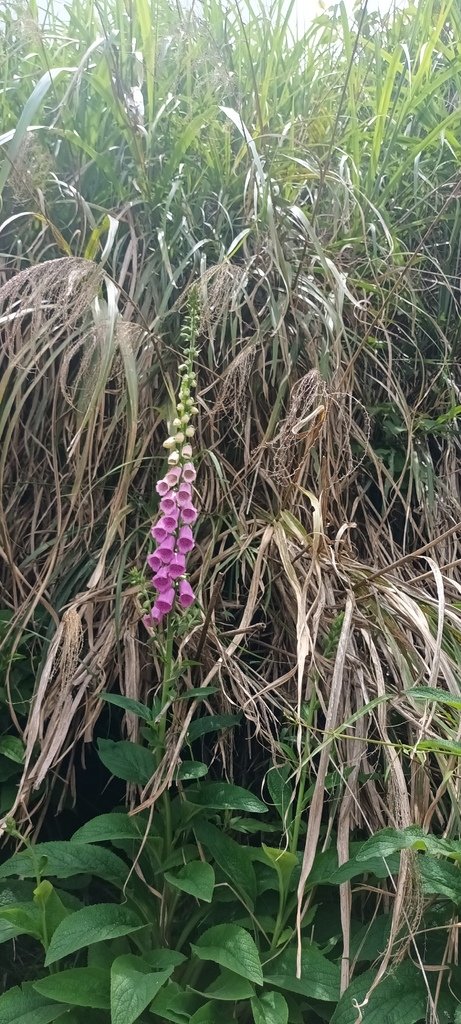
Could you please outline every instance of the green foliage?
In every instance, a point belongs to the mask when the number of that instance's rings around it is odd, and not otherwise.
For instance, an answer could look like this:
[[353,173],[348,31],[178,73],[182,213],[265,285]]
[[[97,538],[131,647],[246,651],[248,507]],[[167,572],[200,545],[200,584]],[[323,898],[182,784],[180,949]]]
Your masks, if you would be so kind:
[[[117,808],[81,824],[70,840],[29,843],[1,863],[0,940],[8,958],[0,1024],[165,1022],[177,1024],[321,1024],[407,1024],[458,1020],[461,983],[449,939],[461,898],[459,864],[461,608],[459,598],[459,301],[461,22],[458,3],[424,0],[382,18],[358,3],[352,19],[343,5],[315,20],[301,40],[292,40],[281,2],[264,14],[259,5],[204,0],[200,14],[166,0],[73,0],[40,20],[35,0],[3,2],[0,50],[4,71],[0,172],[2,252],[0,384],[0,813],[23,809],[53,832],[55,809],[67,803],[80,743],[91,742],[97,728],[101,771],[93,786],[95,811],[109,775],[125,784],[139,815],[122,811],[124,785],[118,788]],[[145,633],[134,636],[142,605],[146,537],[153,514],[164,421],[170,416],[179,351],[192,331],[185,312],[192,282],[201,295],[197,449],[201,514],[192,570],[202,602],[175,625],[175,636],[156,635],[148,658]],[[378,964],[389,954],[385,978],[373,989]],[[297,908],[303,911],[297,974]]]

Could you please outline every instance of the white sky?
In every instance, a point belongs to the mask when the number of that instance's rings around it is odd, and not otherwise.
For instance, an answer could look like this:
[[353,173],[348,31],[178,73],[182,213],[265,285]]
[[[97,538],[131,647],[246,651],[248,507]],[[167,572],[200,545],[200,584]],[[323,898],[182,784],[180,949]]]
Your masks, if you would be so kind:
[[[298,31],[303,31],[311,20],[323,9],[333,6],[338,0],[295,0],[292,16],[292,25],[298,29]],[[379,10],[383,12],[389,9],[395,0],[368,0],[368,11],[372,11]],[[354,0],[345,0],[346,8],[352,11],[354,4]],[[287,4],[290,0],[286,0]]]

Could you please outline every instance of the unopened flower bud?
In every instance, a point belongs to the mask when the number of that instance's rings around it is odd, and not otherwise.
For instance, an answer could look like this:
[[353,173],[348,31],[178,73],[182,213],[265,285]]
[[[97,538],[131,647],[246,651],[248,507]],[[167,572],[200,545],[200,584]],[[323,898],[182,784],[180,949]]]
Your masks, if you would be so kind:
[[179,417],[175,417],[175,418],[173,421],[172,426],[177,429],[181,427],[181,420]]
[[184,442],[185,438],[184,433],[182,432],[178,432],[176,435],[176,441],[178,444],[182,444]]
[[163,447],[167,449],[171,449],[175,448],[176,444],[176,439],[177,438],[169,436],[163,443]]
[[194,427],[190,425],[186,427],[185,432],[186,437],[190,438],[194,436],[195,432],[195,427]]

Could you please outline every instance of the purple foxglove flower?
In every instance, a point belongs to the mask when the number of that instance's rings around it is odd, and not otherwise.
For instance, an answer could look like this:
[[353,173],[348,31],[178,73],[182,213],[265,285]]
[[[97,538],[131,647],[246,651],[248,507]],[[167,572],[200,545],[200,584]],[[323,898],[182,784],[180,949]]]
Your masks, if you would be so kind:
[[166,478],[158,481],[156,485],[156,492],[162,497],[168,493],[171,487]]
[[157,549],[157,553],[163,563],[167,563],[171,561],[174,552],[175,540],[174,536],[169,535],[163,543],[159,545]]
[[162,518],[151,529],[151,534],[158,544],[162,544],[166,540],[169,535],[170,530],[169,532],[166,528]]
[[186,554],[194,548],[194,538],[191,530],[189,526],[181,526],[178,535],[177,544],[178,552],[182,554]]
[[181,517],[182,523],[187,524],[193,524],[196,520],[198,515],[197,511],[192,503],[185,505],[181,508]]
[[176,579],[181,576],[185,574],[185,556],[182,554],[175,554],[172,559],[168,566],[168,572],[171,579]]
[[169,534],[175,532],[177,528],[178,524],[179,516],[179,512],[177,511],[170,515],[166,515],[162,517],[162,524],[167,532]]
[[154,586],[159,592],[163,592],[167,590],[171,587],[171,583],[172,577],[169,571],[169,565],[159,570],[153,578],[152,582]]
[[171,489],[175,487],[178,483],[181,476],[181,467],[178,466],[174,467],[170,467],[165,477],[165,480],[169,485]]
[[160,500],[160,508],[163,513],[167,515],[170,515],[175,512],[177,507],[176,496],[173,491],[169,491],[167,495]]
[[182,470],[182,480],[186,483],[193,483],[196,478],[196,472],[194,467],[192,463],[188,462],[183,465]]
[[187,443],[183,445],[182,449],[182,453],[183,457],[189,459],[191,458],[193,453],[192,450],[192,446],[189,444],[191,443]]
[[173,587],[171,587],[167,590],[160,592],[156,600],[154,607],[160,615],[168,614],[172,609],[175,598],[175,591]]
[[188,484],[184,484],[182,483],[179,487],[177,493],[177,504],[180,508],[185,505],[190,504],[192,500],[192,495],[191,486]]
[[181,580],[179,584],[179,596],[178,598],[180,606],[184,609],[188,608],[195,600],[195,596],[194,592],[192,588],[187,580]]
[[156,551],[147,556],[147,563],[149,567],[153,572],[157,572],[160,568],[163,562]]

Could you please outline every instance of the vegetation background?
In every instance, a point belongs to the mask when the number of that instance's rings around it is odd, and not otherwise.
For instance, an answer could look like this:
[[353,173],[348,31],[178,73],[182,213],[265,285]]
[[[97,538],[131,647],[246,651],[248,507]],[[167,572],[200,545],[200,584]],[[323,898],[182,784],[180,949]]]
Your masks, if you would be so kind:
[[[269,930],[271,957],[309,928],[309,947],[341,973],[324,996],[301,989],[291,960],[292,996],[281,1007],[235,991],[229,1020],[380,1022],[384,998],[389,1022],[460,1020],[456,909],[459,902],[461,642],[459,418],[461,14],[456,1],[429,0],[381,15],[359,2],[352,16],[342,4],[316,18],[302,37],[292,38],[287,5],[249,6],[205,0],[199,12],[165,0],[73,0],[41,20],[35,0],[2,4],[0,355],[0,804],[11,835],[63,843],[94,814],[162,806],[170,856],[168,792],[177,793],[181,757],[205,766],[211,781],[195,784],[187,803],[218,815],[223,834],[250,856],[261,840],[261,826],[228,818],[264,799],[272,845],[295,859],[269,927],[260,908],[245,923]],[[174,400],[183,327],[193,285],[200,297],[197,458],[200,517],[191,571],[200,603],[175,626],[173,690],[165,690],[163,635],[150,640],[140,623],[143,569],[163,464],[162,443]],[[33,932],[19,925],[18,891],[11,889],[6,986],[40,976]],[[249,790],[246,805],[241,796],[214,798],[205,787],[220,783]],[[189,1005],[172,1020],[206,1022],[216,1012]],[[32,875],[62,878],[48,848]],[[150,708],[162,735],[147,731],[139,707]],[[194,834],[224,876],[226,860]],[[34,940],[18,958],[12,940],[26,933]],[[194,989],[197,961],[186,984]],[[177,851],[186,838],[178,824]]]

